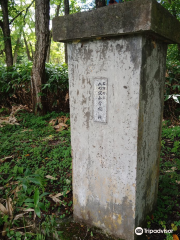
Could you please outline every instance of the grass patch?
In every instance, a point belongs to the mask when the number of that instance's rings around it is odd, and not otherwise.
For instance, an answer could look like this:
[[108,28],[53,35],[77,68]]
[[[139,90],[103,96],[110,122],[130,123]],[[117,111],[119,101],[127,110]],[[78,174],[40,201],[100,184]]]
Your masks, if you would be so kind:
[[[21,213],[22,213],[22,208],[34,208],[37,216],[41,212],[40,216],[41,221],[45,220],[47,214],[57,216],[64,218],[72,213],[72,181],[70,135],[70,127],[66,130],[57,132],[48,122],[53,118],[64,115],[63,113],[59,114],[55,113],[54,112],[43,117],[37,117],[30,113],[23,113],[19,112],[16,116],[20,125],[6,125],[0,129],[0,198],[5,199],[11,199],[12,212],[0,217],[0,230],[1,232],[6,221],[9,229],[14,228],[14,217]],[[31,217],[34,213],[30,212],[27,214]],[[9,231],[9,237],[15,234],[11,231],[11,235]],[[36,206],[37,201],[43,203]],[[19,225],[18,221],[15,220],[15,224]],[[53,199],[56,194],[60,195]],[[28,202],[27,199],[31,199],[33,200]],[[68,113],[65,117],[69,117]],[[45,195],[41,198],[41,194]],[[5,206],[5,202],[1,204]],[[50,193],[52,197],[49,197]]]

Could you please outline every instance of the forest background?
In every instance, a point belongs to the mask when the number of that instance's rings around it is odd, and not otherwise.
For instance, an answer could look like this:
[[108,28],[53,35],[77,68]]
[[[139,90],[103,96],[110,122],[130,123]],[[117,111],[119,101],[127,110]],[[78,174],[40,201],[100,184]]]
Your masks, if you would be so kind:
[[[52,38],[52,18],[56,16],[62,16],[67,14],[71,14],[82,11],[86,11],[107,5],[105,0],[96,0],[94,1],[84,0],[0,0],[0,103],[1,107],[10,107],[13,103],[27,105],[36,113],[45,114],[49,111],[55,110],[58,111],[69,111],[68,106],[68,89],[67,50],[66,45],[62,43],[54,42]],[[168,49],[165,94],[165,105],[164,116],[168,118],[177,119],[179,115],[179,103],[180,97],[179,93],[180,87],[179,81],[180,75],[180,45],[169,45]],[[158,0],[174,17],[180,20],[180,0]]]

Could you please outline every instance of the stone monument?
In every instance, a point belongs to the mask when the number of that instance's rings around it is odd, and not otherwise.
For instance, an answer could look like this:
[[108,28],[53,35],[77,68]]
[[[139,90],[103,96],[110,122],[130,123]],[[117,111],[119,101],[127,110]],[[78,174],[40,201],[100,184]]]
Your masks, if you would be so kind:
[[57,17],[53,19],[53,37],[55,41],[68,43],[68,55],[71,131],[71,139],[73,159],[73,202],[75,219],[100,228],[119,238],[129,240],[136,239],[135,228],[142,227],[147,215],[152,211],[156,203],[158,188],[160,150],[161,144],[161,126],[163,110],[165,74],[167,45],[173,43],[180,43],[180,23],[170,13],[154,0],[136,0],[129,2],[121,3],[100,8],[92,11]]

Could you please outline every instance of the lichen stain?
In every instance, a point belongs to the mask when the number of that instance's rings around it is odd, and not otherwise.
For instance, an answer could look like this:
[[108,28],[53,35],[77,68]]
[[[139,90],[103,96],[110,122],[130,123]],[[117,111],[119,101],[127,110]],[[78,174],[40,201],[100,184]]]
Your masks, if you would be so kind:
[[84,85],[85,81],[85,79],[86,78],[82,77],[82,85]]
[[97,200],[91,196],[87,199],[86,206],[81,207],[78,201],[76,204],[75,209],[81,209],[79,214],[78,215],[79,210],[74,213],[76,219],[83,221],[88,224],[91,225],[98,227],[108,232],[114,236],[118,238],[128,239],[134,239],[134,232],[135,220],[133,216],[134,213],[133,208],[132,202],[128,200],[127,196],[123,198],[122,204],[116,204],[112,202],[108,202],[106,206],[103,205]]
[[120,214],[114,214],[115,218],[119,225],[122,223],[122,218]]
[[81,49],[82,49],[81,53],[81,57],[85,62],[89,61],[92,57],[93,50],[89,48],[89,46],[88,45],[84,45],[83,49],[82,47]]
[[140,152],[142,148],[143,135],[144,131],[144,125],[143,127],[144,117],[142,112],[140,109],[139,116],[138,131],[138,151]]
[[86,118],[86,122],[87,130],[89,128],[89,124],[90,116],[90,112],[86,112],[85,114]]
[[81,104],[84,105],[82,104],[86,104],[86,98],[83,94],[82,96],[82,100]]
[[105,61],[103,60],[107,59],[107,55],[109,44],[109,42],[107,41],[102,41],[101,44],[100,50],[99,61],[101,60]]
[[74,117],[74,122],[77,122],[77,116]]
[[157,82],[158,81],[159,84],[159,80],[161,75],[160,69],[159,67],[156,71],[155,76],[154,74],[154,78]]
[[126,51],[130,53],[131,57],[131,61],[134,67],[134,71],[135,70],[139,69],[141,60],[140,53],[141,55],[140,44],[141,38],[139,37],[127,37],[126,40]]
[[117,44],[116,46],[116,50],[120,56],[121,53],[122,54],[123,45]]
[[89,84],[91,88],[92,86],[90,78],[88,81],[87,79],[87,84]]

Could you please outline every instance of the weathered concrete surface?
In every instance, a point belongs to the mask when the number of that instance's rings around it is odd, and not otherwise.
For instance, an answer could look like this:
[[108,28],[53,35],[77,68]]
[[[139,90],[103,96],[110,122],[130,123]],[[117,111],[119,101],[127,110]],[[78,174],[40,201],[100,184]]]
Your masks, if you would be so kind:
[[[73,187],[74,217],[78,219],[101,228],[118,237],[129,240],[135,240],[134,231],[135,227],[140,226],[144,220],[148,212],[152,210],[156,200],[158,179],[161,123],[162,113],[164,81],[165,71],[166,45],[153,39],[141,36],[124,36],[116,39],[97,40],[80,43],[68,44],[69,66],[70,96],[71,131],[71,139],[73,155]],[[93,90],[94,80],[98,78],[108,78],[107,109],[107,123],[101,123],[93,121]]]
[[143,38],[142,45],[142,60],[140,80],[139,107],[138,129],[137,158],[137,162],[136,195],[136,226],[142,226],[142,223],[145,219],[146,215],[152,211],[155,206],[157,198],[158,189],[159,171],[159,165],[161,142],[161,127],[163,110],[164,96],[165,68],[166,70],[166,57],[167,45],[153,40],[148,38]]
[[158,3],[154,0],[133,0],[135,1],[108,6],[91,11],[87,12],[78,13],[61,17],[57,17],[53,19],[53,37],[54,41],[59,41],[66,42],[74,40],[80,40],[93,38],[100,37],[106,37],[139,33],[145,32],[153,35],[168,43],[180,43],[180,31],[177,30],[180,29],[180,22]]

